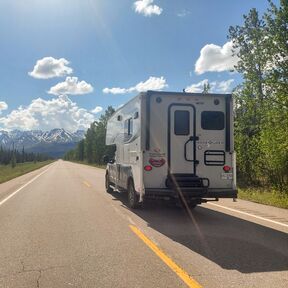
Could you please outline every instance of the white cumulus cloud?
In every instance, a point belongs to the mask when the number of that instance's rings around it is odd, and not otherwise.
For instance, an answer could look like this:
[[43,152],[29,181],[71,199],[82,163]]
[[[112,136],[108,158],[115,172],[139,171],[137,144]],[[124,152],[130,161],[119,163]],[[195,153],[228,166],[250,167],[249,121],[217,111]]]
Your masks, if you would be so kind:
[[197,60],[195,66],[195,72],[198,74],[202,74],[206,72],[220,72],[229,70],[233,70],[239,59],[236,55],[234,57],[232,54],[232,45],[233,45],[232,41],[228,41],[230,42],[225,43],[222,47],[214,44],[208,44],[203,47],[200,52],[200,56]]
[[57,77],[62,77],[71,74],[73,71],[73,69],[67,66],[70,62],[64,58],[56,59],[52,57],[45,57],[36,61],[33,71],[27,73],[31,76],[35,78],[42,79],[47,79]]
[[8,108],[8,106],[6,102],[2,101],[0,101],[0,114],[1,114],[3,110],[7,110]]
[[78,77],[66,77],[66,80],[63,82],[61,82],[50,88],[51,89],[47,92],[50,94],[57,95],[78,95],[85,94],[93,92],[93,88],[92,85],[84,81],[78,81]]
[[210,92],[213,93],[231,93],[233,88],[232,85],[234,81],[234,79],[230,79],[222,81],[217,81],[209,82],[209,80],[208,79],[204,79],[204,80],[186,87],[185,90],[186,92],[195,93],[202,93],[204,88],[204,85],[209,83],[210,87]]
[[103,89],[103,93],[108,94],[108,93],[113,94],[124,94],[129,93],[129,87],[128,89],[116,87],[112,88],[105,88]]
[[133,86],[129,88],[121,88],[117,87],[109,88],[105,88],[103,89],[103,93],[108,94],[108,93],[113,94],[123,94],[135,92],[144,92],[148,90],[161,90],[169,86],[166,82],[166,79],[162,76],[160,77],[149,77],[149,79],[144,82],[140,82],[134,86]]
[[4,117],[0,117],[0,124],[3,128],[8,129],[33,130],[35,129],[48,130],[55,128],[63,128],[66,130],[73,132],[79,129],[87,129],[91,123],[95,120],[95,116],[85,109],[80,107],[67,96],[64,95],[50,100],[46,100],[41,98],[34,99],[26,108],[21,106]]
[[201,93],[203,91],[204,85],[208,83],[209,82],[208,79],[205,79],[197,83],[191,84],[191,85],[186,87],[185,90],[186,92],[193,93]]
[[233,88],[232,85],[234,81],[234,79],[229,79],[229,80],[217,82],[217,84],[216,88],[217,88],[219,92],[227,93],[231,93]]
[[153,5],[154,0],[140,0],[134,2],[134,6],[135,12],[141,14],[145,16],[159,15],[162,13],[163,9],[156,5]]
[[103,111],[103,107],[99,106],[96,106],[92,111],[91,109],[91,113],[96,114],[102,111]]

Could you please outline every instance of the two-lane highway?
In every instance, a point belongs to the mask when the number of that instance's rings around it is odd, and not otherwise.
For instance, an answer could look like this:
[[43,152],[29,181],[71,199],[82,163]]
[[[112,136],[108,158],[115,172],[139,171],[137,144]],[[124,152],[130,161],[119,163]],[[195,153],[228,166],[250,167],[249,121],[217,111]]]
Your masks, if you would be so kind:
[[104,170],[68,162],[58,161],[51,165],[0,185],[0,287],[146,287],[288,287],[288,211],[244,201],[221,201],[215,205],[206,204],[192,212],[192,217],[179,209],[160,203],[147,204],[144,209],[131,211],[127,208],[125,196],[115,193],[111,195],[106,193],[104,187]]

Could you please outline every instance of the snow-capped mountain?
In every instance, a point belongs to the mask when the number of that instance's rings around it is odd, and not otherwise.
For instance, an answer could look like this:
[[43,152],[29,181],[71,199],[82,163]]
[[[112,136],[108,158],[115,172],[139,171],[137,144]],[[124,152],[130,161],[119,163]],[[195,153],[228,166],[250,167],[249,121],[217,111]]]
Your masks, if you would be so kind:
[[81,140],[84,136],[84,133],[86,133],[82,130],[77,131],[74,133],[69,132],[63,129],[53,129],[53,130],[45,132],[41,135],[41,141],[48,142],[46,143],[51,143],[55,142],[60,143],[77,142]]
[[10,149],[14,146],[14,148],[20,150],[24,147],[25,151],[37,152],[41,152],[57,157],[61,157],[67,151],[75,147],[78,142],[84,138],[85,132],[84,130],[79,130],[73,133],[67,131],[63,129],[57,128],[50,131],[33,130],[29,131],[22,131],[18,130],[8,131],[0,130],[0,144],[3,148]]

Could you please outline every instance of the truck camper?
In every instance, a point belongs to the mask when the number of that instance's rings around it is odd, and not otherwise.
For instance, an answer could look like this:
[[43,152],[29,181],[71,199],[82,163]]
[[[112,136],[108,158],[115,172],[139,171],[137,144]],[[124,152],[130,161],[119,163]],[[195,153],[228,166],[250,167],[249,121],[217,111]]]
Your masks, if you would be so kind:
[[106,145],[116,145],[115,159],[106,159],[107,165],[105,180],[106,191],[110,193],[115,190],[122,192],[127,190],[129,207],[136,208],[147,199],[162,199],[180,202],[193,208],[197,205],[209,201],[216,201],[220,198],[237,198],[236,181],[235,158],[233,143],[233,129],[232,98],[231,94],[212,94],[147,91],[138,95],[116,111],[107,122]]

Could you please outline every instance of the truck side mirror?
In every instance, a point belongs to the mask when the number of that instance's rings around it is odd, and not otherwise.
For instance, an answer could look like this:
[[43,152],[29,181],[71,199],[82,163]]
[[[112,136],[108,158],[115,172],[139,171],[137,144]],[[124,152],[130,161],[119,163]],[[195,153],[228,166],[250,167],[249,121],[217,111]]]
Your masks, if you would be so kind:
[[104,155],[103,157],[103,161],[105,165],[106,164],[110,162],[108,161],[110,160],[108,155]]

